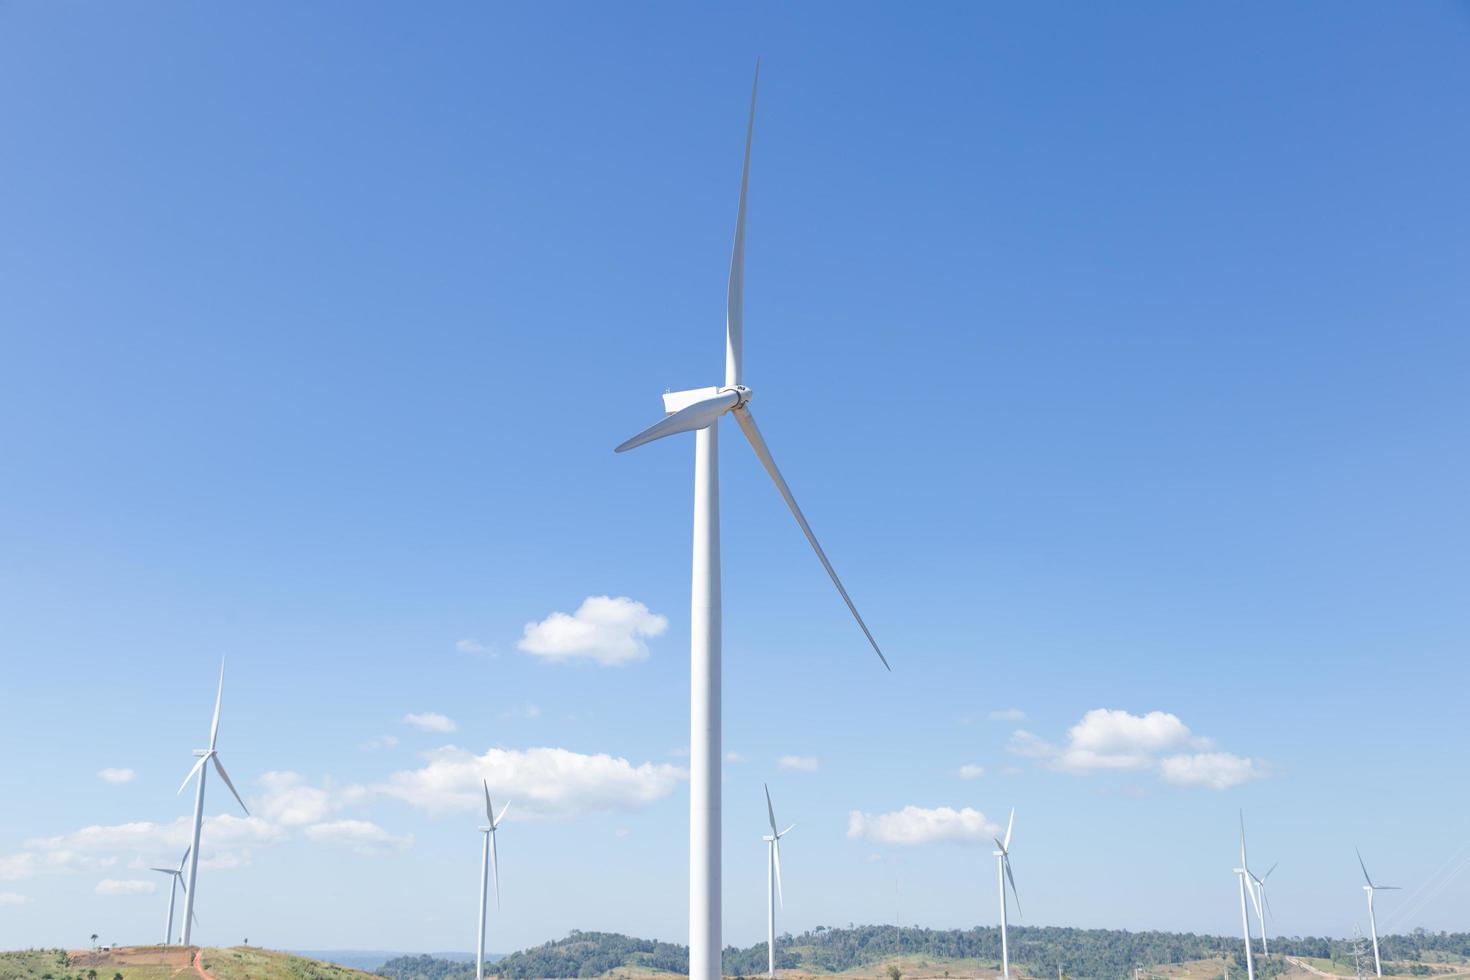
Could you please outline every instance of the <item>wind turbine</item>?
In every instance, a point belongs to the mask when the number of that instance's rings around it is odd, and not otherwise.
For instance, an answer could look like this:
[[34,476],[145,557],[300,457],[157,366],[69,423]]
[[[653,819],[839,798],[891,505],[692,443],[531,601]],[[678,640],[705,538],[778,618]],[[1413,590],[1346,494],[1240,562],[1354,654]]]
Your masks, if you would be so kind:
[[[174,918],[175,901],[179,888],[183,887],[183,869],[193,848],[185,851],[177,868],[154,867],[150,869],[171,876],[170,897],[166,927],[165,946],[172,944],[172,926]],[[187,895],[187,887],[185,891]]]
[[1253,955],[1250,936],[1246,896],[1249,875],[1242,810],[1240,818],[1240,866],[1233,870],[1238,878],[1240,893],[1240,901],[1245,949],[1245,956],[1248,973],[1248,980],[1254,980]]
[[771,833],[762,838],[768,845],[768,977],[775,978],[775,909],[778,899],[784,910],[784,897],[781,891],[781,876],[779,854],[779,840],[791,831],[795,825],[788,826],[785,830],[778,831],[768,787],[764,783]]
[[1268,899],[1266,895],[1266,881],[1280,862],[1273,864],[1264,875],[1257,877],[1252,872],[1250,876],[1254,883],[1256,899],[1255,903],[1263,946],[1263,953],[1269,960],[1269,948],[1267,942],[1267,916],[1271,912]]
[[198,778],[194,811],[192,842],[189,853],[188,883],[185,892],[185,902],[182,943],[185,947],[191,945],[191,934],[196,886],[200,841],[202,826],[207,764],[212,761],[217,772],[248,817],[248,810],[233,785],[219,759],[216,747],[219,728],[225,663],[222,657],[216,701],[210,733],[209,749],[193,751],[198,760],[186,776],[179,789],[179,793],[197,773]]
[[1366,883],[1363,888],[1367,895],[1368,906],[1376,975],[1382,978],[1382,973],[1374,907],[1374,898],[1376,890],[1399,890],[1398,886],[1375,885],[1367,871],[1360,852],[1355,849]]
[[487,825],[478,828],[483,835],[481,887],[477,941],[476,980],[483,980],[487,894],[487,875],[493,875],[494,879],[497,909],[501,906],[498,879],[498,863],[496,857],[495,833],[510,804],[506,803],[498,817],[494,815],[487,782],[481,779],[484,790]]
[[999,895],[1000,899],[1000,929],[1002,945],[1002,955],[1003,977],[1009,980],[1007,932],[1007,911],[1006,884],[1009,880],[1011,892],[1017,903],[1018,916],[1020,912],[1019,900],[1009,860],[1009,851],[1014,821],[1014,808],[1012,808],[1003,843],[999,838],[995,840],[998,849],[994,853],[998,862]]
[[691,604],[690,875],[690,980],[721,980],[721,908],[720,903],[721,825],[720,767],[721,763],[721,606],[718,499],[718,420],[731,412],[856,621],[887,668],[887,662],[809,526],[776,465],[749,408],[751,392],[742,379],[743,275],[746,205],[758,70],[752,93],[728,286],[724,385],[664,394],[666,417],[615,448],[620,453],[670,435],[695,432],[694,517]]

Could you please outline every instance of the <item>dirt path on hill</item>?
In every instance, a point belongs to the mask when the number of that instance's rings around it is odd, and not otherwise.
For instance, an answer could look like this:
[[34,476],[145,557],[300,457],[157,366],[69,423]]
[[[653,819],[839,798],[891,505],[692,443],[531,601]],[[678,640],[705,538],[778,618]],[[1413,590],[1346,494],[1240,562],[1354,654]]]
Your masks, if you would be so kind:
[[205,971],[202,964],[202,948],[195,952],[192,963],[194,973],[202,980],[217,980],[214,976]]

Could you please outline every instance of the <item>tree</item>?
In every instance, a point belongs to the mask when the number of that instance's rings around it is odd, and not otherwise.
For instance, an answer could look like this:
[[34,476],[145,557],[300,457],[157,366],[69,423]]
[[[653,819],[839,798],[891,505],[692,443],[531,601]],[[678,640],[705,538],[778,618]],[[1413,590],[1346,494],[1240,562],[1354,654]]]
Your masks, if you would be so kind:
[[90,935],[91,943],[93,948],[96,948],[99,935],[95,933]]
[[886,968],[886,973],[890,980],[902,980],[903,973],[897,964],[889,964]]

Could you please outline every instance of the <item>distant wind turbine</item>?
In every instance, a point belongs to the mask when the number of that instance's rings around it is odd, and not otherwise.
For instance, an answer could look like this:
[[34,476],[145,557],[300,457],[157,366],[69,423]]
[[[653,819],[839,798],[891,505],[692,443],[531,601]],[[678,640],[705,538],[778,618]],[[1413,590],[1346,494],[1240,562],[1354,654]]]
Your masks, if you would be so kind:
[[210,732],[209,748],[193,751],[198,760],[186,776],[179,789],[180,794],[191,778],[198,776],[193,823],[192,842],[189,853],[188,883],[185,892],[184,920],[182,927],[182,943],[186,946],[191,945],[194,903],[197,893],[196,886],[207,769],[207,764],[212,762],[219,775],[248,817],[248,811],[221,763],[216,748],[219,729],[225,663],[222,658],[215,708]]
[[1009,980],[1006,885],[1009,881],[1011,893],[1017,903],[1017,913],[1021,914],[1020,906],[1009,858],[1009,849],[1013,828],[1015,811],[1012,807],[1005,835],[1004,840],[996,839],[997,850],[993,852],[998,862],[998,870],[1000,906],[1000,931],[1001,935],[1003,976],[1005,980]]
[[[183,885],[183,874],[185,863],[193,849],[191,848],[185,851],[177,868],[154,867],[150,869],[171,876],[170,894],[164,946],[172,945],[172,927],[174,919],[175,902],[178,891]],[[188,888],[184,888],[186,895]]]
[[483,835],[481,887],[477,941],[476,980],[483,980],[487,894],[487,876],[494,876],[497,911],[500,905],[495,833],[510,804],[506,803],[498,817],[494,814],[487,782],[482,780],[485,798],[487,825],[479,828]]
[[778,899],[784,910],[784,899],[781,888],[781,876],[779,852],[779,840],[791,831],[795,825],[788,826],[785,830],[778,831],[768,786],[764,786],[765,790],[771,834],[767,835],[762,838],[768,845],[768,976],[774,979],[776,958],[775,947],[776,936],[775,927],[775,909]]
[[1246,896],[1249,875],[1242,810],[1240,818],[1240,866],[1233,870],[1238,878],[1246,963],[1248,972],[1248,980],[1254,980],[1253,955],[1250,935]]
[[666,417],[616,447],[620,453],[667,436],[693,431],[695,435],[694,520],[691,601],[690,870],[689,936],[690,980],[721,980],[721,693],[721,605],[717,431],[720,417],[729,412],[735,419],[848,608],[886,668],[885,659],[798,506],[749,410],[752,391],[743,384],[743,265],[747,192],[756,89],[753,85],[738,209],[727,290],[727,320],[724,385],[666,393],[663,398]]
[[1363,875],[1366,883],[1363,888],[1367,895],[1368,906],[1376,975],[1382,978],[1382,973],[1374,905],[1375,891],[1380,890],[1399,890],[1399,886],[1392,886],[1378,885],[1373,882],[1367,871],[1360,852],[1355,848]]
[[1267,919],[1272,913],[1266,893],[1266,882],[1279,864],[1279,862],[1272,865],[1264,875],[1257,877],[1252,872],[1251,877],[1255,885],[1256,907],[1264,955],[1269,959],[1269,948],[1267,944]]

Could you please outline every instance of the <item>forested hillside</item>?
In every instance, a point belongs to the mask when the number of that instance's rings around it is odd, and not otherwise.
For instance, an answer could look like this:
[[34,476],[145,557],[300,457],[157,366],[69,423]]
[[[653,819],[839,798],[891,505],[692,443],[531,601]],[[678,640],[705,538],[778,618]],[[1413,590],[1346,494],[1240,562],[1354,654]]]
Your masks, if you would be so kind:
[[[1083,978],[1116,978],[1130,975],[1135,967],[1159,966],[1225,956],[1244,977],[1240,938],[1181,933],[1078,929],[1065,927],[1011,926],[1008,933],[1012,960],[1034,976]],[[831,928],[820,926],[809,932],[780,938],[778,967],[808,973],[832,973],[877,964],[899,957],[918,957],[936,962],[971,961],[986,964],[998,963],[1000,951],[999,929],[992,927],[952,930],[874,926]],[[574,931],[568,937],[509,955],[495,964],[494,973],[509,980],[596,977],[620,968],[687,973],[687,950],[684,946],[608,933]],[[1470,956],[1470,933],[1416,933],[1383,939],[1384,959],[1411,961],[1454,961]],[[422,957],[404,957],[387,963],[378,973],[394,980],[464,980],[473,976],[473,966]],[[1272,952],[1351,962],[1351,944],[1346,940],[1312,937],[1273,937]],[[767,954],[764,942],[744,949],[725,948],[723,962],[726,975],[751,977],[765,974]],[[1275,971],[1258,968],[1258,975]]]

